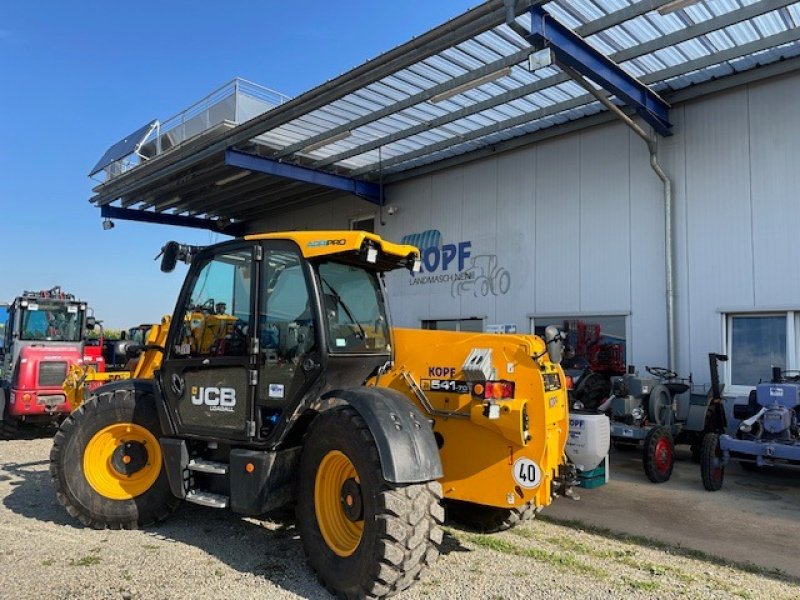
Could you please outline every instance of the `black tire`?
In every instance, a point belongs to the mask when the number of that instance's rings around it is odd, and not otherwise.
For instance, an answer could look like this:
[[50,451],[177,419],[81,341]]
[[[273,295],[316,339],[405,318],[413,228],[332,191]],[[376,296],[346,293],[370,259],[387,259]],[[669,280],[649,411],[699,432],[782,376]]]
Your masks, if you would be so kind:
[[21,437],[21,433],[19,428],[16,422],[11,422],[5,419],[0,419],[0,440],[12,440]]
[[[434,481],[420,484],[396,485],[384,481],[376,444],[365,422],[353,408],[345,406],[325,412],[314,419],[307,432],[301,457],[297,493],[297,523],[308,562],[326,588],[340,598],[383,598],[402,591],[418,580],[438,555],[442,537],[441,523],[445,514],[441,504],[441,485]],[[364,527],[350,555],[337,554],[325,540],[318,521],[315,493],[318,469],[326,457],[337,452],[343,454],[354,467],[359,483],[358,490]]]
[[701,451],[701,476],[704,487],[707,491],[716,491],[720,490],[723,484],[724,476],[724,466],[720,464],[716,464],[722,457],[719,441],[719,435],[711,433],[704,436]]
[[644,440],[643,455],[643,465],[644,471],[649,480],[654,483],[662,483],[669,480],[674,466],[674,445],[671,433],[666,427],[654,427],[649,431]]
[[170,515],[181,502],[171,493],[163,464],[155,481],[146,491],[131,499],[119,500],[107,498],[96,491],[89,483],[84,472],[83,457],[88,443],[98,431],[108,426],[123,422],[133,423],[146,429],[156,438],[161,434],[153,395],[132,389],[117,389],[105,392],[100,388],[97,395],[93,395],[63,422],[55,437],[50,456],[50,474],[59,501],[67,510],[70,515],[80,520],[84,525],[97,529],[135,529],[161,521]]
[[461,501],[447,501],[445,505],[447,518],[461,525],[482,533],[494,533],[510,529],[525,521],[535,519],[536,513],[534,504],[530,503],[520,507],[508,509],[499,508]]

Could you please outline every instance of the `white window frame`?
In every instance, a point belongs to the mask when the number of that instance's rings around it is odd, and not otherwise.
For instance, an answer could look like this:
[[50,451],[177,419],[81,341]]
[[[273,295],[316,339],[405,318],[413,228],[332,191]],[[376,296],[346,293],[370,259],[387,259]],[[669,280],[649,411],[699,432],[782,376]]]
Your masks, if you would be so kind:
[[721,310],[722,324],[722,342],[721,347],[725,348],[725,352],[729,359],[729,363],[720,363],[724,368],[723,381],[725,385],[724,396],[747,396],[754,389],[757,382],[750,386],[732,384],[732,369],[728,366],[731,362],[733,353],[732,340],[732,319],[738,317],[786,317],[786,365],[785,369],[790,370],[800,369],[798,362],[800,355],[800,338],[797,334],[800,324],[800,309],[728,309]]
[[366,213],[355,216],[349,219],[349,230],[355,230],[354,226],[357,222],[362,221],[369,219],[372,219],[373,223],[373,231],[377,231],[377,222],[376,215],[373,211],[373,213]]
[[596,317],[623,317],[625,321],[625,359],[627,365],[636,364],[632,362],[633,352],[632,334],[631,323],[631,313],[628,311],[595,311],[591,312],[584,312],[574,313],[570,312],[558,313],[530,314],[526,315],[529,320],[529,330],[531,334],[535,334],[535,319],[548,319],[555,318],[578,319],[584,320]]

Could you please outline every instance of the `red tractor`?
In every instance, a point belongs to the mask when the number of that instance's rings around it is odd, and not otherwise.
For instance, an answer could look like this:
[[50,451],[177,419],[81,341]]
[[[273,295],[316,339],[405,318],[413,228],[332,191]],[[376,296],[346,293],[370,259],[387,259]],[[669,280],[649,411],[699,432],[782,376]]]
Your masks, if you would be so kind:
[[20,427],[27,425],[47,426],[59,423],[70,411],[62,386],[71,365],[82,364],[87,360],[102,369],[100,362],[89,352],[85,353],[85,329],[94,327],[94,318],[87,315],[87,304],[62,291],[59,286],[49,290],[37,292],[26,291],[8,306],[0,366],[0,439],[10,439],[20,435]]

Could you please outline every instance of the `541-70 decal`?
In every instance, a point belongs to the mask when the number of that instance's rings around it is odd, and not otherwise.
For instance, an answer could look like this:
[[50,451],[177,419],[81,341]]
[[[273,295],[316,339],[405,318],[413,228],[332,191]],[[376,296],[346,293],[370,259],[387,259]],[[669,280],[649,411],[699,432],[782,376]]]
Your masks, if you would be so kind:
[[421,379],[421,388],[423,391],[436,392],[443,392],[459,394],[470,394],[470,387],[467,381],[443,379]]

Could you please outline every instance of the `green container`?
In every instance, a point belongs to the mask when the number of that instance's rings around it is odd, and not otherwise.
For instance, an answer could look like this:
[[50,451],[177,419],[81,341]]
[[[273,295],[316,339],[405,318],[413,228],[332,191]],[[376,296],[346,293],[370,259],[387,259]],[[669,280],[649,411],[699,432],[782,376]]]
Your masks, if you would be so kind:
[[606,484],[605,476],[601,476],[588,479],[579,479],[579,487],[587,489],[594,489]]
[[594,489],[606,484],[606,479],[605,460],[601,465],[594,469],[587,471],[582,471],[578,473],[579,486],[586,489]]

